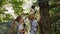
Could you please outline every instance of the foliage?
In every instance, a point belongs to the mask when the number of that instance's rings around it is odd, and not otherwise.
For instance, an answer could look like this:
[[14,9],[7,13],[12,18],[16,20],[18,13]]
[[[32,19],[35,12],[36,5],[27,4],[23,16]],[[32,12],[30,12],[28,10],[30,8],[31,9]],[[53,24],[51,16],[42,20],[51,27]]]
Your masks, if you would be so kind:
[[14,4],[13,5],[14,11],[15,9],[15,14],[21,14],[19,13],[23,12],[23,8],[21,7],[23,3],[23,1],[13,0],[15,1],[11,0],[10,1],[10,3]]
[[[16,14],[18,15],[23,12],[23,8],[21,7],[23,3],[23,1],[20,1],[20,0],[15,0],[13,1],[13,0],[0,0],[0,13],[2,16],[1,16],[2,18],[0,19],[0,22],[7,21],[13,19],[12,15],[9,14],[6,14],[4,12],[7,11],[5,8],[3,8],[4,5],[11,3],[13,6],[12,6],[15,14]],[[4,17],[2,17],[4,13],[6,17],[4,18]],[[1,20],[1,19],[3,19]],[[2,20],[3,20],[3,21]]]
[[[60,18],[59,20],[57,16],[59,15],[60,16],[58,13],[60,13],[60,6],[57,6],[57,7],[50,9],[51,14],[50,12],[51,18],[52,18],[56,21],[53,21],[51,25],[52,29],[51,27],[52,32],[50,33],[55,34],[60,34],[59,31],[60,33],[60,28],[59,30],[60,26],[59,27],[60,23],[59,25],[60,21]],[[51,5],[55,3],[60,1],[60,0],[51,0],[49,4]]]

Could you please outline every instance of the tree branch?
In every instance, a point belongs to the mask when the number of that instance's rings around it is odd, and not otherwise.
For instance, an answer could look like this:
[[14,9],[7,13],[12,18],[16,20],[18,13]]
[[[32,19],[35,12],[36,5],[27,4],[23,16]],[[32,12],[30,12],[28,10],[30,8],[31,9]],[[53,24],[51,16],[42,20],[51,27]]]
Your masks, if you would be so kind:
[[49,6],[50,9],[56,7],[60,5],[60,1],[58,2],[57,2]]

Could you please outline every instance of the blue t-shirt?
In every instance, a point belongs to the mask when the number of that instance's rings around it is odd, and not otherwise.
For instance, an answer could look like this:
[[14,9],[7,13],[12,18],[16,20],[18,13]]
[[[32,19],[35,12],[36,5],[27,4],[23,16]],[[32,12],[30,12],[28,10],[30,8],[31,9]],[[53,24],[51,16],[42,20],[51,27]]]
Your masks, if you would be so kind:
[[37,30],[37,26],[38,26],[37,20],[33,20],[32,22],[31,20],[31,29],[30,34],[34,34]]
[[[23,24],[18,24],[18,30],[24,29],[24,28]],[[17,33],[20,34],[20,32]],[[23,33],[22,32],[22,34],[23,34]]]

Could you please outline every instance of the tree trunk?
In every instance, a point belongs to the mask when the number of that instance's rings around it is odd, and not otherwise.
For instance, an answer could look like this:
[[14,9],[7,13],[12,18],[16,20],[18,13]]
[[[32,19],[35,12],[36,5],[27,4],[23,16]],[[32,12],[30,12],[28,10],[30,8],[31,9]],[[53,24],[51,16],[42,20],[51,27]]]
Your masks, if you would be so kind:
[[41,34],[51,34],[51,27],[50,23],[51,23],[49,12],[49,6],[48,2],[49,1],[45,2],[39,4],[40,8],[40,13],[41,17],[39,25],[40,26]]

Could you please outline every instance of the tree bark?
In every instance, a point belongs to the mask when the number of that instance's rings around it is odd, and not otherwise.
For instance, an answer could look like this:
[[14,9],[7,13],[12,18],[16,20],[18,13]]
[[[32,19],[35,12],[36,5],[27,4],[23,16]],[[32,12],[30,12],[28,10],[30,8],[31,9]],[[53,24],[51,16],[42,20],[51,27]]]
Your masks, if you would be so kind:
[[50,21],[51,23],[49,12],[49,6],[48,2],[49,1],[45,2],[39,4],[40,10],[41,19],[39,24],[41,32],[41,34],[51,34],[51,26]]

